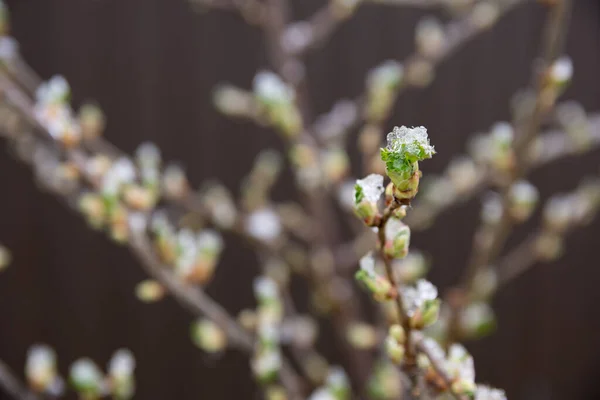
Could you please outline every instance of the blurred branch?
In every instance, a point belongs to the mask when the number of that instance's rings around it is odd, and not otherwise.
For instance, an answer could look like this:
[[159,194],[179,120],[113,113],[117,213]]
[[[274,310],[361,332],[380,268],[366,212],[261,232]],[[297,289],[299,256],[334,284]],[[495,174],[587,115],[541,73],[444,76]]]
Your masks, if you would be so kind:
[[209,10],[211,9],[238,12],[248,24],[261,26],[265,23],[266,15],[266,8],[264,4],[257,0],[189,0],[191,4],[201,10],[205,9]]
[[[206,316],[221,328],[228,337],[232,344],[245,351],[252,352],[254,348],[254,339],[249,333],[245,331],[229,313],[198,287],[191,286],[176,278],[157,258],[144,232],[140,232],[137,228],[131,226],[131,234],[128,246],[147,272],[161,283],[175,298],[178,302],[197,316]],[[38,123],[33,113],[33,106],[27,97],[4,73],[0,73],[0,87],[8,102],[16,108],[18,112],[36,132],[42,133],[44,139],[51,141],[51,137],[44,127]],[[293,399],[300,399],[301,384],[293,368],[284,359],[281,369],[281,379]],[[62,149],[68,160],[74,162],[85,176],[86,154],[76,149]],[[45,186],[59,195],[65,195],[50,185]],[[94,188],[95,182],[90,179],[89,184]],[[144,214],[143,218],[147,220],[148,216]],[[27,163],[33,161],[24,159]],[[60,149],[61,145],[55,146]]]
[[22,400],[40,400],[40,397],[35,394],[22,385],[18,378],[17,378],[8,365],[7,365],[2,361],[0,361],[0,386],[4,389],[6,393],[15,399]]

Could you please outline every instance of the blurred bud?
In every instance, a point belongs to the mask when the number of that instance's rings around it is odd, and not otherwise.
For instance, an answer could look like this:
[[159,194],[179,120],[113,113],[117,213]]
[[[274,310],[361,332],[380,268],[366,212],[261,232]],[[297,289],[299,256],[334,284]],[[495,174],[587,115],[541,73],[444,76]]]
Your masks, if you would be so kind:
[[102,136],[106,126],[106,122],[104,114],[99,106],[92,104],[85,104],[80,108],[78,118],[84,140],[92,140]]
[[170,164],[165,169],[162,181],[162,188],[165,194],[168,198],[179,199],[185,196],[190,191],[189,183],[182,167],[175,164]]
[[279,385],[269,385],[265,392],[265,399],[268,400],[287,400],[288,398],[285,388]]
[[393,338],[397,343],[404,344],[406,341],[406,334],[402,326],[398,324],[392,324],[389,329],[388,333],[389,337]]
[[494,268],[487,267],[489,268],[480,268],[477,272],[474,278],[471,292],[469,297],[474,300],[484,301],[489,299],[495,292],[498,286],[498,277],[496,272]]
[[119,349],[112,357],[108,365],[108,371],[109,387],[112,394],[115,399],[122,400],[130,399],[133,397],[135,390],[134,372],[135,366],[135,360],[133,354],[128,349]]
[[483,200],[483,204],[481,214],[481,219],[485,224],[490,225],[494,225],[499,222],[503,215],[503,206],[501,196],[497,193],[488,193]]
[[[9,67],[12,65],[19,53],[19,44],[14,38],[6,36],[0,36],[0,64]],[[0,7],[0,31],[2,28],[2,11]]]
[[495,330],[496,325],[496,321],[493,310],[487,303],[481,302],[473,302],[468,305],[461,311],[459,324],[462,337],[465,339],[474,339],[481,338],[488,335]]
[[267,243],[273,243],[282,235],[282,225],[276,212],[269,208],[265,208],[253,212],[246,217],[245,225],[245,229],[248,234],[254,238]]
[[277,348],[262,348],[254,354],[251,363],[252,370],[258,381],[262,384],[266,384],[274,381],[277,377],[281,368],[281,354]]
[[404,74],[402,64],[392,60],[388,60],[373,69],[369,74],[367,78],[367,87],[366,116],[367,120],[376,122],[382,120],[388,115],[397,95],[398,88],[401,86]]
[[302,123],[301,118],[295,104],[295,93],[292,87],[288,86],[278,75],[268,71],[261,71],[255,77],[253,83],[253,90],[257,100],[264,109],[266,116],[270,123],[287,136],[292,137],[296,136],[302,129]]
[[297,53],[303,51],[313,38],[313,31],[312,24],[304,21],[289,24],[283,33],[281,40],[282,45],[289,53]]
[[406,286],[402,289],[401,293],[406,310],[409,317],[411,326],[416,329],[421,329],[434,323],[438,318],[440,306],[440,302],[437,298],[438,294],[437,288],[427,280],[419,279],[414,286]]
[[255,311],[250,309],[243,309],[238,315],[237,319],[240,325],[246,330],[250,332],[255,332],[257,325],[257,316]]
[[79,199],[78,207],[81,213],[85,216],[88,223],[95,229],[101,229],[107,218],[107,212],[104,200],[97,194],[92,192],[88,192],[81,195]]
[[339,19],[345,19],[352,15],[355,10],[364,0],[333,0],[333,11],[335,16]]
[[358,349],[370,349],[374,348],[377,344],[377,333],[374,327],[368,324],[359,322],[354,322],[348,326],[346,333],[346,340],[354,347]]
[[413,86],[422,88],[428,85],[432,82],[435,73],[434,69],[434,65],[429,61],[421,59],[414,59],[409,62],[407,66],[406,77],[407,83]]
[[429,264],[425,256],[419,251],[412,250],[402,259],[397,259],[392,261],[392,265],[395,275],[400,282],[409,284],[414,283],[425,275],[429,268]]
[[231,85],[221,84],[213,91],[213,104],[218,111],[225,115],[236,117],[243,116],[252,115],[254,111],[253,100],[251,96],[245,91]]
[[122,244],[126,242],[129,238],[129,219],[128,221],[129,214],[126,208],[116,203],[110,210],[109,218],[110,230],[110,236],[116,243]]
[[573,101],[567,101],[557,106],[556,113],[558,121],[565,130],[568,136],[578,151],[584,151],[590,148],[592,141],[592,136],[589,127],[587,115],[582,105]]
[[383,176],[376,174],[372,174],[363,179],[357,180],[354,189],[354,211],[356,215],[364,221],[367,226],[373,226],[377,224],[380,219],[378,204],[380,197],[384,191],[383,184]]
[[496,389],[485,385],[477,385],[476,392],[475,390],[474,400],[507,400],[507,396],[503,390]]
[[489,137],[490,142],[491,160],[492,165],[501,171],[506,171],[513,167],[514,163],[514,154],[512,150],[514,135],[514,128],[508,123],[504,122],[500,122],[493,125]]
[[559,233],[568,229],[573,219],[576,203],[575,205],[574,197],[570,195],[554,195],[545,204],[543,212],[544,223],[548,230]]
[[76,361],[71,365],[70,372],[70,382],[74,389],[84,398],[96,399],[103,396],[106,390],[104,383],[103,373],[95,363],[90,358],[84,358]]
[[136,210],[147,211],[152,208],[155,204],[157,199],[155,193],[151,190],[145,187],[134,184],[128,184],[123,190],[123,197],[127,205],[131,208]]
[[408,253],[410,241],[410,228],[406,225],[396,218],[389,218],[386,223],[385,228],[385,233],[386,241],[383,245],[383,250],[387,257],[392,259],[399,258],[404,258]]
[[373,372],[367,384],[368,398],[376,400],[388,400],[401,398],[402,396],[404,386],[400,370],[393,363],[387,362],[379,362],[375,367]]
[[452,383],[451,388],[452,392],[460,395],[465,395],[472,396],[476,389],[475,383],[469,380],[459,379]]
[[456,394],[465,395],[472,395],[475,389],[475,385],[474,381],[475,377],[475,372],[473,358],[462,345],[456,344],[452,344],[449,349],[446,363],[448,375],[453,379],[452,389]]
[[471,22],[480,29],[488,29],[494,25],[498,19],[500,13],[499,6],[493,1],[488,0],[479,2],[473,5],[471,16]]
[[338,366],[333,366],[335,367],[330,368],[329,372],[327,376],[325,384],[330,392],[334,395],[334,399],[339,400],[346,400],[350,398],[351,394],[351,388],[349,379],[344,369]]
[[5,247],[1,245],[0,246],[0,271],[1,271],[7,268],[10,263],[12,258],[9,250]]
[[341,148],[331,148],[323,152],[321,156],[322,158],[322,165],[325,176],[329,182],[336,183],[341,181],[349,173],[350,163],[347,152]]
[[359,148],[362,153],[367,154],[372,154],[376,153],[380,146],[381,142],[382,133],[381,129],[377,125],[371,124],[366,124],[359,134],[358,141]]
[[147,279],[137,284],[135,290],[136,295],[139,300],[145,303],[152,303],[160,300],[164,297],[166,293],[165,289],[158,281]]
[[509,206],[508,210],[511,217],[518,222],[522,222],[528,219],[534,211],[539,199],[539,193],[536,187],[524,180],[520,180],[512,185],[509,190]]
[[437,19],[430,17],[426,17],[417,23],[415,39],[417,51],[426,58],[433,59],[437,59],[444,49],[446,42],[446,34],[442,25]]
[[536,240],[534,249],[537,257],[541,260],[546,261],[551,261],[555,260],[560,257],[563,253],[564,249],[564,241],[563,237],[559,234],[551,232],[547,232],[540,235]]
[[405,350],[404,346],[396,341],[393,337],[388,336],[385,341],[385,345],[386,353],[393,362],[397,364],[401,364],[404,358]]
[[573,74],[573,65],[571,59],[567,56],[562,56],[554,61],[550,67],[548,73],[548,77],[551,84],[555,87],[558,92],[562,92],[565,88],[570,82]]
[[318,335],[318,325],[310,316],[298,316],[297,317],[285,319],[281,326],[281,341],[287,343],[292,343],[297,348],[307,348],[313,345]]
[[462,194],[471,190],[478,183],[480,176],[480,172],[474,161],[468,157],[458,157],[451,161],[448,167],[447,174],[455,190],[458,194]]
[[236,222],[238,214],[235,204],[230,192],[224,187],[220,185],[213,184],[206,188],[203,194],[204,199],[204,203],[211,213],[211,217],[216,226],[225,229],[231,228]]
[[396,290],[387,278],[379,274],[375,270],[375,261],[371,253],[369,253],[360,259],[360,268],[355,275],[355,279],[362,284],[372,295],[375,300],[381,302],[393,298],[396,294]]
[[427,300],[423,302],[422,306],[418,308],[410,318],[410,322],[411,326],[415,329],[422,329],[434,323],[438,320],[440,308],[441,303],[439,299],[433,300]]
[[31,346],[28,352],[25,368],[25,375],[29,385],[35,392],[45,393],[58,396],[63,390],[63,382],[58,374],[57,369],[56,354],[53,349],[45,345],[38,345]]
[[213,322],[207,319],[200,319],[192,323],[191,330],[191,337],[194,344],[201,349],[209,353],[217,353],[223,351],[227,345],[227,337],[223,330]]

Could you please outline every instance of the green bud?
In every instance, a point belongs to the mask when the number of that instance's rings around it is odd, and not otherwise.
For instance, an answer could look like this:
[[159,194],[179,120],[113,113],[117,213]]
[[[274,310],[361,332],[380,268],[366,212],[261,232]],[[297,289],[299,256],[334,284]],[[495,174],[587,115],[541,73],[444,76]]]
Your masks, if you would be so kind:
[[406,334],[402,326],[398,324],[394,324],[390,326],[389,331],[389,336],[391,337],[397,342],[401,344],[405,343],[406,338]]
[[393,287],[389,280],[375,271],[375,262],[371,253],[369,253],[360,260],[360,268],[355,275],[355,279],[364,285],[376,301],[382,301],[389,300],[393,295]]
[[254,356],[251,362],[252,370],[258,381],[262,384],[267,384],[276,380],[281,366],[281,354],[277,348],[261,348]]
[[370,349],[374,347],[377,343],[377,333],[373,326],[365,323],[353,323],[347,328],[346,335],[346,340],[354,347],[358,349]]
[[391,258],[402,258],[407,256],[410,242],[410,228],[406,225],[396,218],[390,218],[387,222],[385,227],[386,241],[383,245],[385,254]]
[[224,350],[227,345],[227,338],[222,329],[213,322],[207,319],[201,319],[194,322],[191,327],[191,334],[192,340],[196,346],[205,351],[211,353],[216,353]]
[[481,338],[488,335],[495,330],[496,325],[496,321],[493,310],[487,303],[479,302],[475,302],[466,306],[461,312],[459,322],[460,330],[463,337],[467,339]]
[[539,193],[536,187],[526,181],[522,180],[515,183],[510,187],[509,194],[509,212],[512,218],[518,222],[522,222],[528,219],[534,211],[539,199]]
[[395,188],[394,196],[399,199],[412,199],[416,194],[418,190],[419,181],[421,174],[419,170],[418,162],[432,157],[435,152],[433,146],[430,145],[426,129],[422,127],[408,128],[403,126],[394,128],[393,132],[389,133],[387,137],[387,147],[381,149],[381,157],[386,165],[386,172],[394,184]]
[[415,329],[422,329],[436,322],[439,316],[440,306],[441,303],[439,299],[432,300],[428,300],[424,301],[422,306],[416,310],[414,314],[410,318],[410,322],[411,326]]
[[380,216],[378,204],[380,197],[384,191],[383,184],[383,176],[376,174],[371,174],[363,179],[357,180],[355,185],[354,196],[354,210],[356,215],[364,221],[367,226],[374,226],[380,220]]
[[91,360],[87,358],[83,358],[72,364],[70,371],[70,382],[75,390],[87,399],[95,399],[101,397],[104,391],[103,382],[104,377],[98,366]]
[[399,364],[403,361],[405,353],[405,349],[403,345],[399,343],[392,337],[388,336],[385,341],[385,346],[386,352],[388,356],[394,363]]

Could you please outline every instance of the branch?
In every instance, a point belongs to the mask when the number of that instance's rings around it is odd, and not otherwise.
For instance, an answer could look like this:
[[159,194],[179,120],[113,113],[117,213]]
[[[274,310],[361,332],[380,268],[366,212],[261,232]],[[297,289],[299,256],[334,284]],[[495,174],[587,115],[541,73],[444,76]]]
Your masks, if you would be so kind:
[[9,366],[2,361],[0,361],[0,385],[6,392],[8,394],[15,399],[22,400],[40,400],[40,397],[23,386],[19,380],[11,370]]
[[266,15],[266,8],[263,3],[257,0],[188,0],[192,5],[202,10],[203,8],[236,12],[240,14],[249,25],[254,25],[261,26],[265,23]]

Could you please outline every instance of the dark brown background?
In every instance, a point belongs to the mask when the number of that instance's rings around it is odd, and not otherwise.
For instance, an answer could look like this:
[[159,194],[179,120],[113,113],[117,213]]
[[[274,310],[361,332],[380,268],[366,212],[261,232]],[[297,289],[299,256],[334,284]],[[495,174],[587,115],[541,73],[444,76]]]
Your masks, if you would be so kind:
[[[9,0],[15,33],[26,59],[44,78],[62,72],[73,86],[75,102],[95,98],[109,115],[108,138],[129,153],[143,140],[155,140],[168,160],[183,160],[195,185],[217,176],[235,190],[259,148],[279,145],[275,134],[246,122],[230,121],[214,112],[209,100],[213,85],[226,80],[247,88],[256,70],[266,65],[261,35],[235,15],[221,12],[196,14],[184,0]],[[139,399],[256,398],[245,358],[234,351],[217,360],[205,356],[190,343],[187,327],[192,317],[170,299],[154,305],[141,305],[134,296],[133,287],[144,275],[128,252],[86,228],[86,224],[52,196],[39,192],[28,169],[10,157],[6,143],[0,144],[0,240],[14,251],[14,264],[0,276],[0,357],[21,374],[27,346],[40,340],[57,348],[63,373],[75,358],[88,355],[104,365],[116,347],[129,346],[138,358]],[[535,268],[502,292],[495,301],[500,328],[495,335],[469,346],[476,358],[479,379],[507,389],[510,399],[600,399],[600,331],[599,248],[600,220],[569,238],[567,255],[558,262]],[[404,93],[389,124],[427,125],[439,154],[424,166],[426,171],[440,172],[451,156],[463,150],[468,134],[488,128],[495,121],[509,118],[509,96],[528,81],[545,11],[532,3],[510,13],[494,30],[469,43],[439,69],[438,77],[429,89]],[[412,51],[412,32],[421,10],[364,6],[355,19],[343,26],[326,47],[309,58],[309,72],[315,110],[325,112],[336,98],[360,93],[366,71],[384,58],[403,58]],[[588,110],[600,110],[600,4],[595,0],[578,0],[575,7],[567,47],[575,66],[575,81],[564,97],[580,100]],[[433,254],[435,261],[431,279],[443,288],[456,281],[467,257],[479,207],[476,199],[443,215],[435,229],[414,236],[413,244]],[[252,301],[250,278],[257,270],[252,254],[232,240],[209,291],[235,312]],[[598,150],[584,157],[566,160],[535,173],[533,180],[544,194],[574,188],[581,174],[598,172]],[[296,0],[294,4],[295,18],[305,18],[323,1]],[[289,184],[283,183],[276,192],[278,199],[287,197]]]

